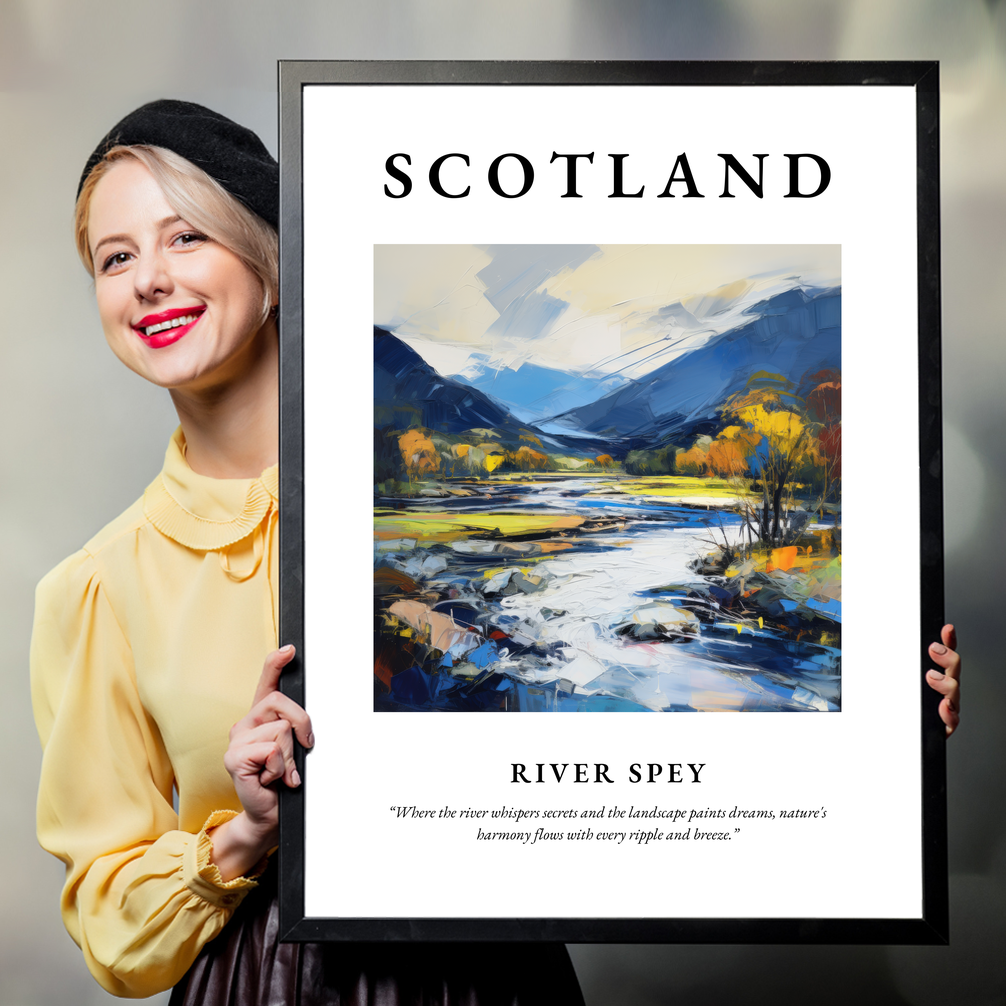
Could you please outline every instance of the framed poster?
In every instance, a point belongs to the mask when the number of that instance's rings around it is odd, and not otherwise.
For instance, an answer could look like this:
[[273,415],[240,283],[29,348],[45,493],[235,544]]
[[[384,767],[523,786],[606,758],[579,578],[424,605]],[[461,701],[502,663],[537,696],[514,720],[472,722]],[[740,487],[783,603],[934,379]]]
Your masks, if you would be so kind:
[[938,79],[935,64],[281,63],[282,638],[299,646],[285,689],[310,711],[319,743],[301,763],[304,789],[282,795],[281,919],[288,939],[838,942],[944,942],[947,932],[943,729],[923,673],[943,619],[939,379]]

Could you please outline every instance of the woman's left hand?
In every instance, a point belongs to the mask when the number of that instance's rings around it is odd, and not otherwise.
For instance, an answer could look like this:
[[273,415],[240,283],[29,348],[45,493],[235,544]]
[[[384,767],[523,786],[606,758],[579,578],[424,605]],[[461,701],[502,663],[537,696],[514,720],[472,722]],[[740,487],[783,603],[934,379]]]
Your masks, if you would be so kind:
[[939,714],[946,727],[946,736],[950,736],[958,726],[960,717],[960,685],[961,659],[956,650],[958,645],[954,626],[949,624],[944,626],[941,632],[941,643],[932,643],[929,648],[930,658],[944,670],[929,669],[926,676],[928,685],[943,696],[939,706]]

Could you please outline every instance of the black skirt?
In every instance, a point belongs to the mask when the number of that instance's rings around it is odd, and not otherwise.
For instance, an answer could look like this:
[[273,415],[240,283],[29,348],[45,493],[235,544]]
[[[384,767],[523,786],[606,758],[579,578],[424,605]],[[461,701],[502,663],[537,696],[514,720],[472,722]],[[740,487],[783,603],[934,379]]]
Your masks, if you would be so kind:
[[220,936],[205,946],[185,977],[173,990],[169,1006],[584,1006],[581,990],[564,944],[477,943],[279,943],[278,916],[274,870],[268,870],[261,884],[246,897]]

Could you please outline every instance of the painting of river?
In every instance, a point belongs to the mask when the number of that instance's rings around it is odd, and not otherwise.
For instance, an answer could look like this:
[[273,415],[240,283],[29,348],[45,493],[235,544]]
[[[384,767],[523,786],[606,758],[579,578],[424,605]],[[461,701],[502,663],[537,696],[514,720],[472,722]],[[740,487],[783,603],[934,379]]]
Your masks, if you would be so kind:
[[834,246],[398,246],[375,246],[374,422],[374,708],[379,711],[838,711],[841,707],[841,250]]

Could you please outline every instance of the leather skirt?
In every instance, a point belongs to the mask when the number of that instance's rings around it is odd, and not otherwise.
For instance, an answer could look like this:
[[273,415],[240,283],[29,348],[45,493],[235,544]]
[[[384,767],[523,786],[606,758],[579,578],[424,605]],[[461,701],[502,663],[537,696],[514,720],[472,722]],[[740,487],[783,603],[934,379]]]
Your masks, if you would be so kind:
[[279,943],[278,914],[274,870],[268,870],[261,883],[245,899],[221,934],[205,946],[185,977],[173,990],[169,1006],[583,1006],[582,994],[565,945],[541,943]]

